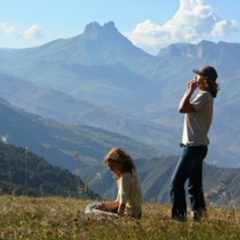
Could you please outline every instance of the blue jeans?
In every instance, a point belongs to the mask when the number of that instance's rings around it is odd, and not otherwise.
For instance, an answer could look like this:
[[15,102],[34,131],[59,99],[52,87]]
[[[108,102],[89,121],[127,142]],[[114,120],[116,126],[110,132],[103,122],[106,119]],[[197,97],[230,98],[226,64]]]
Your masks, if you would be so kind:
[[202,177],[203,161],[207,154],[208,150],[207,146],[202,145],[200,146],[190,146],[184,147],[182,156],[180,158],[173,174],[171,182],[171,186],[170,193],[172,204],[173,204],[172,209],[172,217],[177,216],[187,216],[187,206],[184,185],[187,179],[189,180],[188,187],[188,191],[190,198],[190,202],[192,211],[205,210],[206,208],[203,192]]

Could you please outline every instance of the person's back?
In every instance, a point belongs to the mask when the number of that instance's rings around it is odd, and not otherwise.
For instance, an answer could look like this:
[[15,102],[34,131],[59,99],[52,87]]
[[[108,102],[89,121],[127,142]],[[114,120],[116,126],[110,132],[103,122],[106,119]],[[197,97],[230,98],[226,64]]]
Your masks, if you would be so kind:
[[126,205],[126,207],[128,215],[133,216],[131,217],[139,218],[141,214],[142,202],[142,192],[136,174],[137,173],[123,172],[121,176],[117,181],[119,191],[118,194],[117,200],[122,203]]

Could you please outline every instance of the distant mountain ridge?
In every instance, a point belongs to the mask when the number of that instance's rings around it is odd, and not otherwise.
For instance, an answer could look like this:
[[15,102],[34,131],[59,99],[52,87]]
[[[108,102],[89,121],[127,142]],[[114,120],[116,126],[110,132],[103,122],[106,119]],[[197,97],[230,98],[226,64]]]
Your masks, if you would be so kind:
[[[170,155],[166,156],[162,156],[157,158],[150,158],[146,159],[142,158],[135,159],[135,163],[138,171],[138,176],[141,186],[144,198],[144,202],[150,202],[171,203],[170,196],[170,184],[172,175],[178,160],[178,156]],[[211,204],[216,205],[223,205],[228,206],[233,205],[240,206],[240,190],[239,186],[240,180],[240,169],[223,168],[208,164],[209,163],[204,163],[203,180],[205,196],[207,205]],[[105,199],[115,199],[117,192],[117,187],[112,174],[106,166],[99,165],[95,166],[89,166],[80,170],[79,173],[83,180],[88,182],[89,186],[98,193]],[[187,186],[186,191],[187,193]]]
[[86,26],[84,33],[72,38],[55,40],[39,47],[30,48],[14,50],[10,52],[2,50],[0,58],[9,61],[6,65],[3,63],[6,67],[14,58],[22,58],[23,62],[19,65],[25,64],[30,61],[35,62],[39,61],[44,62],[63,62],[68,64],[91,65],[105,65],[124,62],[126,63],[131,61],[133,55],[139,57],[137,63],[144,61],[145,62],[146,57],[150,59],[155,59],[152,55],[146,53],[141,49],[136,47],[125,37],[119,33],[113,22],[106,23],[101,27],[97,22],[92,22]]
[[[103,114],[94,114],[95,109],[89,116],[85,115],[85,123],[95,127],[100,127],[106,130],[114,131],[156,146],[170,153],[175,154],[179,153],[178,144],[181,140],[182,116],[177,111],[179,101],[186,88],[188,81],[194,77],[192,69],[207,65],[212,65],[218,69],[221,90],[215,104],[214,123],[210,133],[211,145],[208,160],[224,166],[230,166],[239,167],[239,157],[240,132],[238,117],[232,117],[233,113],[238,115],[238,107],[240,100],[238,92],[240,88],[238,78],[240,70],[238,66],[240,44],[223,42],[215,43],[203,41],[195,45],[186,43],[173,44],[161,50],[157,56],[150,55],[135,46],[118,32],[113,22],[106,23],[102,26],[95,22],[86,26],[84,33],[72,38],[56,40],[42,46],[34,48],[8,51],[0,50],[0,73],[6,73],[43,87],[59,91],[100,108]],[[25,99],[19,106],[40,115],[45,114],[44,117],[50,117],[58,121],[71,121],[63,117],[63,113],[71,107],[62,108],[61,99],[55,109],[58,114],[52,114],[47,102],[52,102],[51,97],[47,97],[43,100],[35,100],[33,104],[37,101],[41,104],[47,106],[44,111],[38,107],[30,108],[31,100],[27,99],[28,92],[23,92],[18,96]],[[76,109],[71,113],[77,124],[83,124],[82,118],[75,115]],[[10,97],[4,95],[8,101],[16,103],[14,95]],[[115,115],[111,118],[114,111],[120,112],[120,115]],[[131,115],[131,122],[130,127],[127,121]],[[0,89],[0,95],[2,97],[4,89]],[[107,120],[106,125],[102,124]],[[94,117],[98,121],[93,121]]]
[[239,43],[229,43],[221,41],[217,44],[209,41],[205,41],[205,40],[196,45],[187,43],[172,44],[165,48],[160,50],[160,51],[157,56],[157,57],[161,58],[163,56],[170,55],[174,57],[175,56],[181,56],[191,58],[199,59],[206,58],[210,58],[209,60],[213,62],[218,61],[224,61],[224,59],[230,56],[235,56],[235,58],[233,59],[229,59],[231,64],[235,64],[233,65],[238,68],[237,61],[239,59],[239,55],[240,51]]
[[[115,197],[117,189],[113,180],[112,174],[109,170],[103,163],[103,157],[110,148],[118,145],[130,151],[135,160],[141,185],[143,190],[144,198],[144,202],[154,202],[169,203],[169,184],[178,156],[169,155],[165,155],[155,149],[143,144],[135,142],[125,137],[105,132],[99,129],[95,129],[87,127],[65,125],[35,116],[10,106],[6,101],[0,99],[0,134],[5,130],[10,133],[10,139],[3,135],[1,137],[5,137],[5,144],[0,143],[1,157],[0,186],[4,191],[4,193],[25,194],[26,188],[24,181],[27,165],[29,178],[27,187],[28,195],[40,196],[45,195],[58,195],[77,196],[76,188],[77,180],[66,170],[60,170],[58,166],[69,169],[81,178],[81,185],[84,190],[86,186],[92,191],[105,199],[110,199]],[[207,164],[204,164],[204,183],[206,190],[207,201],[224,205],[232,203],[240,204],[239,200],[240,190],[238,186],[240,181],[239,169],[222,168]],[[67,175],[65,176],[75,181],[72,184],[73,189],[69,192],[64,185],[58,186],[62,181],[66,182],[63,175],[56,174],[59,170]],[[49,173],[53,170],[59,182],[52,183],[46,176],[54,178],[54,174]],[[45,156],[48,163],[40,158],[30,153],[30,149],[42,156]],[[25,148],[17,148],[8,143],[13,142],[19,145],[25,145]],[[45,169],[40,166],[41,164],[47,167]],[[49,163],[56,165],[51,167]],[[160,156],[157,158],[152,156]],[[41,169],[40,173],[37,169]]]
[[[17,146],[26,147],[39,156],[45,158],[50,164],[71,170],[71,171],[76,170],[76,167],[80,167],[98,164],[102,162],[105,155],[110,149],[116,146],[120,146],[132,152],[134,157],[162,155],[161,151],[151,146],[131,139],[125,136],[107,131],[97,128],[85,126],[66,124],[43,118],[37,115],[31,114],[21,109],[14,107],[4,100],[0,98],[0,137],[6,139],[7,143]],[[80,158],[76,158],[76,155],[80,155]]]

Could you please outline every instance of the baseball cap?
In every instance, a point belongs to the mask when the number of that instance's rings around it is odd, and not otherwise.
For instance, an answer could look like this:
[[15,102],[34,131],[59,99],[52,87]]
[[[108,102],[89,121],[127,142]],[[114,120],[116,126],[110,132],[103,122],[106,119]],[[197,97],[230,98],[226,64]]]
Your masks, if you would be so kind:
[[210,66],[206,66],[200,69],[195,69],[192,71],[202,76],[204,76],[213,81],[217,81],[216,80],[218,77],[217,71],[215,70],[216,69]]

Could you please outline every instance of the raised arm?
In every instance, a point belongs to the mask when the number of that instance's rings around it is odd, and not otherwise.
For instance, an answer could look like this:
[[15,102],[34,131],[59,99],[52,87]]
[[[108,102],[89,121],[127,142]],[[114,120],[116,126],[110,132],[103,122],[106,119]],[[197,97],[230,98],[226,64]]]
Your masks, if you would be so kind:
[[188,88],[186,92],[182,98],[179,105],[179,113],[189,113],[194,112],[194,109],[190,102],[190,100],[193,94],[197,88],[198,87],[196,81],[194,80],[196,79],[192,80],[188,83]]

